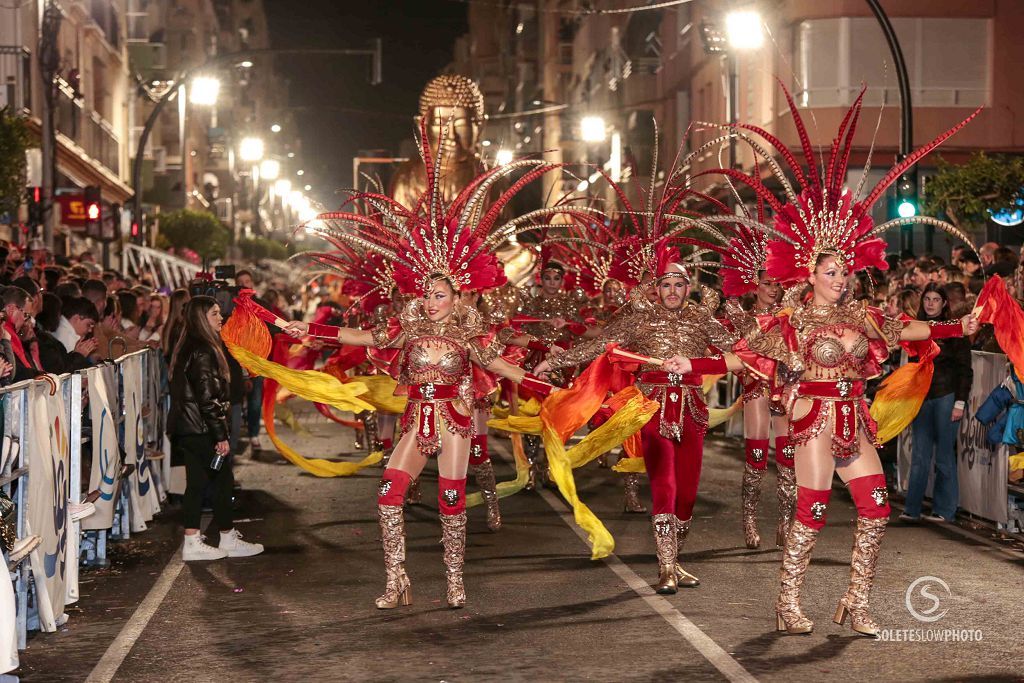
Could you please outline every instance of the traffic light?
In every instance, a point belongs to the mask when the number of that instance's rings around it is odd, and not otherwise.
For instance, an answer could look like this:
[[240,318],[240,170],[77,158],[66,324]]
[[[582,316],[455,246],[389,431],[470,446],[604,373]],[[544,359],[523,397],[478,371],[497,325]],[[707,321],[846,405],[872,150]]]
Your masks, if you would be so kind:
[[901,218],[908,218],[916,216],[918,212],[917,199],[917,179],[915,171],[911,170],[899,177],[896,184],[897,206],[897,215]]
[[86,186],[84,190],[85,214],[85,232],[88,237],[97,238],[102,238],[101,222],[102,218],[101,199],[101,189],[97,186]]
[[36,187],[29,187],[27,193],[28,215],[28,225],[33,226],[43,224],[42,187],[34,186]]

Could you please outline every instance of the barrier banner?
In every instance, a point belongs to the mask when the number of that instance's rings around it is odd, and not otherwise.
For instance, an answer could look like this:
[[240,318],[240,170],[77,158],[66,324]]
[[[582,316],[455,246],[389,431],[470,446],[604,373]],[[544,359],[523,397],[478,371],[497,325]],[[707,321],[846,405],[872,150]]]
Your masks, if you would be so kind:
[[110,529],[113,524],[119,488],[119,475],[122,464],[118,441],[116,415],[111,406],[119,408],[117,370],[112,364],[85,369],[84,373],[87,386],[92,429],[92,458],[89,491],[100,490],[100,498],[95,502],[96,512],[80,522],[82,530],[97,530]]
[[49,385],[35,382],[30,389],[27,429],[29,472],[27,492],[27,533],[41,536],[41,543],[31,554],[31,568],[35,583],[40,629],[45,632],[54,632],[66,619],[64,612],[68,589],[66,582],[68,562],[77,562],[76,554],[69,544],[69,522],[68,518],[70,449],[67,416],[64,399],[60,391],[51,396]]
[[167,483],[168,479],[164,471],[164,461],[168,459],[167,451],[163,451],[164,412],[160,410],[160,401],[163,376],[163,367],[161,351],[155,350],[147,353],[144,365],[146,377],[144,409],[146,444],[146,449],[164,454],[164,458],[152,461],[152,473],[156,486],[159,503],[164,503],[167,498]]
[[[973,382],[965,410],[965,416],[960,422],[957,438],[957,470],[959,493],[959,509],[991,521],[1006,524],[1008,520],[1007,480],[1009,451],[1006,446],[990,447],[986,437],[989,427],[980,424],[974,416],[992,391],[1007,378],[1008,366],[1006,356],[1002,354],[972,351]],[[908,484],[912,453],[912,429],[907,429],[900,435],[898,445],[899,490],[905,492]],[[935,474],[931,471],[925,496],[931,497]]]
[[[18,637],[16,625],[16,602],[11,572],[0,572],[0,674],[12,671],[19,667],[18,650]],[[3,436],[0,448],[0,472],[19,467],[21,449],[17,429],[21,421],[22,401],[20,392],[3,396]]]
[[159,510],[160,506],[159,496],[152,472],[153,463],[145,457],[145,435],[143,409],[143,394],[144,388],[143,359],[141,355],[135,354],[122,359],[121,363],[124,425],[124,445],[127,463],[137,465],[129,477],[129,487],[131,515],[131,533],[137,533],[148,529],[147,524]]

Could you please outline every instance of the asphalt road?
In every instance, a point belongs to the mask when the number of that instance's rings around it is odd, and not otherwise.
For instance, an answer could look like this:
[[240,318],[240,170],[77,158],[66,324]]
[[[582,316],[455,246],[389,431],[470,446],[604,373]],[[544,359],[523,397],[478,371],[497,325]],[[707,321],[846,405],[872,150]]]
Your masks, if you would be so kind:
[[[745,549],[739,520],[740,444],[733,440],[712,437],[707,444],[703,480],[687,553],[687,568],[702,579],[702,586],[659,597],[649,587],[658,575],[648,517],[622,513],[619,476],[591,465],[576,473],[581,496],[609,526],[617,542],[615,556],[594,562],[557,495],[524,492],[501,501],[505,527],[497,534],[487,531],[482,508],[471,509],[466,570],[467,608],[446,609],[434,470],[424,475],[424,503],[407,511],[408,569],[413,585],[413,606],[378,612],[372,603],[385,584],[375,514],[376,467],[346,479],[317,479],[267,452],[237,461],[236,475],[245,487],[238,501],[239,530],[268,547],[259,557],[184,566],[174,559],[180,532],[174,512],[129,542],[115,545],[111,570],[83,572],[80,603],[69,610],[70,624],[57,634],[34,634],[22,656],[21,681],[189,681],[481,681],[901,680],[906,681],[1021,680],[1020,648],[1023,553],[938,525],[905,526],[893,521],[886,535],[872,602],[873,613],[892,639],[867,640],[831,623],[831,613],[847,582],[854,509],[845,493],[836,493],[804,587],[804,608],[817,625],[811,636],[787,636],[773,631],[780,553],[773,548]],[[307,455],[326,456],[352,450],[352,433],[302,410],[308,434],[281,433]],[[917,620],[906,607],[907,587],[925,575],[943,579],[950,593],[928,580],[945,616],[932,624]],[[772,540],[775,520],[774,474],[768,475],[761,508],[762,536]],[[492,439],[499,479],[511,477],[506,441]],[[910,642],[905,638],[950,637],[951,632],[980,641]],[[915,592],[910,604],[921,611],[935,605]]]

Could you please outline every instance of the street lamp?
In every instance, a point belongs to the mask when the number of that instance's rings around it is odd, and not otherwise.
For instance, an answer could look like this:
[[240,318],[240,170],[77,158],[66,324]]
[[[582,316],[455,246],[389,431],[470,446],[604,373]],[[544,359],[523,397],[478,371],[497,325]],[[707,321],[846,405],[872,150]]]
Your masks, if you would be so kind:
[[292,189],[291,181],[287,179],[278,179],[274,184],[275,193],[282,198],[287,198]]
[[592,143],[601,142],[606,139],[606,124],[602,117],[593,115],[583,116],[580,122],[580,129],[581,139],[585,142]]
[[241,140],[239,148],[240,157],[242,161],[252,163],[260,161],[263,157],[264,153],[264,144],[261,139],[253,137],[247,137]]
[[274,159],[269,158],[263,160],[260,165],[260,174],[263,179],[270,180],[274,180],[278,178],[280,174],[280,163]]
[[763,23],[760,13],[752,9],[731,11],[725,16],[726,34],[729,47],[734,50],[750,50],[762,48],[764,42],[764,34]]
[[495,157],[495,161],[497,165],[502,166],[511,163],[514,157],[512,150],[503,148],[498,150]]
[[276,123],[273,123],[270,128],[272,133],[279,133],[282,129],[281,125]]
[[218,78],[207,76],[200,76],[193,79],[190,91],[190,101],[194,104],[204,106],[212,106],[216,103],[221,85]]

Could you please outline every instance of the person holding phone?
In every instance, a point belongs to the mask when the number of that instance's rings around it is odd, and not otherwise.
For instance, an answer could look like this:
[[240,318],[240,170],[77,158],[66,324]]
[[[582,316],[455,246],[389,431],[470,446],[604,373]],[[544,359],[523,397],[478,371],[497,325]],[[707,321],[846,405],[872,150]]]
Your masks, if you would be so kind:
[[[196,296],[185,307],[183,332],[174,349],[171,360],[170,385],[171,404],[167,430],[172,442],[172,462],[186,467],[186,488],[182,505],[185,529],[182,556],[184,561],[206,560],[257,555],[263,552],[263,545],[244,541],[234,525],[231,504],[233,481],[229,444],[228,406],[229,370],[219,337],[223,319],[217,300],[207,296]],[[220,532],[219,547],[208,545],[200,531],[202,497],[207,484],[211,484],[214,521]]]

